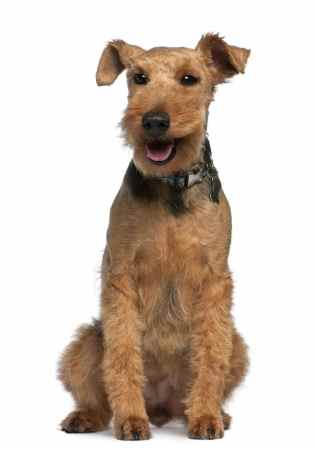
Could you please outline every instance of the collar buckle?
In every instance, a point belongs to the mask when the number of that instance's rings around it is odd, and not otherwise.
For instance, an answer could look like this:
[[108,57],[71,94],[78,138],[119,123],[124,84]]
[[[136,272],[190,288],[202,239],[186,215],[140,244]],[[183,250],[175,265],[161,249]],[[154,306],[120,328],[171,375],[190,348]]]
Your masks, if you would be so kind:
[[211,148],[208,138],[206,136],[203,146],[203,159],[204,157],[203,165],[190,171],[184,173],[180,173],[168,176],[154,178],[168,184],[172,188],[179,191],[189,188],[194,185],[202,182],[205,177],[209,186],[209,196],[211,201],[218,203],[219,201],[219,194],[221,186],[217,171],[213,163]]

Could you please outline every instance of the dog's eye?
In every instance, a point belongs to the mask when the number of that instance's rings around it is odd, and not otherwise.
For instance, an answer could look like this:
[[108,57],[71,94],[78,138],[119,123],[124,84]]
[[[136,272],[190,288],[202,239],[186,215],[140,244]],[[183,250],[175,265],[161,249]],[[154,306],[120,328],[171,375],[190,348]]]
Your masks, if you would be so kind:
[[181,78],[181,84],[186,86],[190,86],[195,84],[198,83],[199,79],[193,75],[187,74]]
[[133,77],[134,82],[137,84],[143,85],[148,83],[148,77],[143,73],[135,73]]

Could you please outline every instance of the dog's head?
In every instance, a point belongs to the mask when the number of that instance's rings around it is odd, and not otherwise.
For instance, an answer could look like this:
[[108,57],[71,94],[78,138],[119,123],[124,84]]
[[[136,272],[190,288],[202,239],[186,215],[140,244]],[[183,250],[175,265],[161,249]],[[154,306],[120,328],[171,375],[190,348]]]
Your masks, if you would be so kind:
[[250,51],[246,49],[229,45],[217,35],[207,33],[201,39],[195,49],[159,47],[146,51],[137,46],[130,45],[120,40],[111,41],[103,51],[96,74],[98,85],[111,85],[121,72],[126,68],[129,89],[128,104],[122,123],[127,143],[133,147],[135,165],[145,175],[157,175],[162,176],[188,169],[200,159],[201,146],[204,139],[208,108],[214,94],[215,86],[236,74],[243,73]]

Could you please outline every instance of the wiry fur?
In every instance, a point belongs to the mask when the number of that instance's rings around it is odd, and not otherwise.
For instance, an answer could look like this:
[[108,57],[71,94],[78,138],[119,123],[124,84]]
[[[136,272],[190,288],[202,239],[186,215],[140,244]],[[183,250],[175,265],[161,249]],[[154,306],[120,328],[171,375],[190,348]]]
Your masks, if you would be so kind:
[[[103,52],[97,74],[98,84],[111,84],[123,69],[128,69],[129,103],[122,123],[127,142],[134,148],[134,158],[112,207],[102,270],[101,318],[93,324],[82,327],[61,358],[59,375],[65,387],[74,397],[76,408],[62,423],[62,429],[68,432],[91,432],[105,428],[113,416],[115,435],[120,439],[147,439],[150,435],[148,422],[161,426],[175,416],[186,419],[189,437],[203,439],[221,438],[230,424],[230,418],[223,410],[223,404],[245,375],[248,363],[245,344],[235,328],[231,314],[232,298],[232,280],[227,261],[231,235],[231,219],[229,206],[224,193],[220,191],[219,204],[210,201],[207,182],[195,185],[177,197],[170,187],[151,179],[155,175],[167,175],[190,168],[202,159],[201,147],[205,134],[207,110],[213,96],[215,85],[238,72],[243,72],[250,51],[227,45],[218,35],[206,34],[195,50],[158,48],[147,51],[120,41],[112,41]],[[140,122],[143,114],[149,111],[167,111],[170,116],[169,137],[180,139],[175,158],[164,166],[156,166],[146,159],[144,149],[145,136]],[[177,81],[186,73],[192,73],[199,78],[199,84],[185,88]],[[132,74],[143,70],[151,80],[146,86],[133,85]],[[181,214],[175,214],[175,205],[182,206]]]

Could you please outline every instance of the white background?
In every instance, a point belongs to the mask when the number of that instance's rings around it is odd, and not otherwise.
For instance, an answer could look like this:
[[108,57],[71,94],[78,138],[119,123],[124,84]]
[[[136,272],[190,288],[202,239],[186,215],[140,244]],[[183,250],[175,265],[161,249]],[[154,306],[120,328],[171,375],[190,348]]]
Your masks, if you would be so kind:
[[[209,447],[226,449],[315,448],[315,297],[315,15],[312,1],[138,1],[19,1],[1,1],[0,14],[0,116],[1,274],[0,314],[1,350],[0,442],[3,448],[55,449],[60,448],[92,449],[137,447],[158,448],[169,443],[178,448]],[[71,410],[71,399],[56,380],[56,361],[77,326],[98,314],[99,267],[105,240],[109,209],[132,153],[122,145],[117,126],[126,103],[126,86],[124,75],[110,88],[96,88],[94,76],[99,56],[107,39],[118,38],[149,48],[156,45],[195,46],[201,34],[208,31],[221,32],[229,43],[251,48],[252,54],[245,74],[220,87],[210,113],[209,130],[214,156],[233,214],[233,241],[230,261],[235,280],[235,314],[238,327],[251,347],[251,373],[228,407],[234,419],[233,426],[222,441],[200,442],[187,439],[183,427],[171,424],[160,430],[153,428],[153,439],[147,442],[123,443],[113,439],[110,431],[93,435],[67,435],[58,431],[58,422]]]

